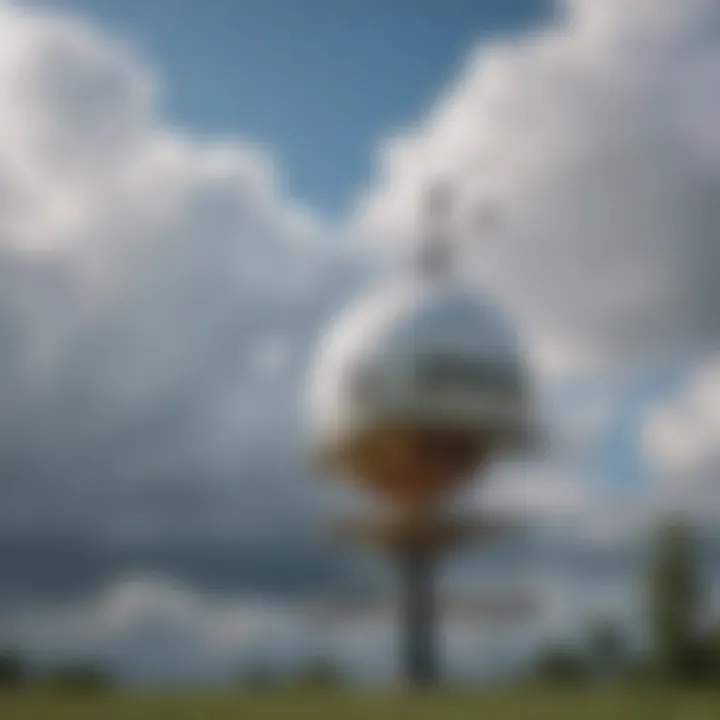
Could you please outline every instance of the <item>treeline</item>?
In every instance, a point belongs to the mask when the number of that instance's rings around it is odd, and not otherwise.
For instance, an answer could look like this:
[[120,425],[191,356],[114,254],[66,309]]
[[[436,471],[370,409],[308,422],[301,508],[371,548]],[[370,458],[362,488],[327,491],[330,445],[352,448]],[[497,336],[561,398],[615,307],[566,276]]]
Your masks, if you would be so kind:
[[329,657],[316,657],[298,665],[281,671],[270,666],[258,663],[249,666],[239,673],[236,678],[236,684],[240,687],[251,690],[275,689],[282,688],[325,690],[346,686],[351,681],[335,661]]
[[45,670],[32,669],[24,662],[21,655],[17,652],[9,650],[0,650],[0,690],[43,689],[57,691],[82,693],[106,691],[113,686],[112,676],[96,665],[91,663],[74,663],[64,664]]
[[584,682],[588,681],[667,682],[720,685],[720,622],[711,618],[710,598],[702,579],[699,542],[691,524],[679,519],[665,521],[658,529],[652,543],[644,591],[644,602],[648,640],[643,651],[632,650],[621,626],[610,620],[599,621],[589,629],[583,645],[559,644],[540,653],[533,668],[533,678],[543,682]]

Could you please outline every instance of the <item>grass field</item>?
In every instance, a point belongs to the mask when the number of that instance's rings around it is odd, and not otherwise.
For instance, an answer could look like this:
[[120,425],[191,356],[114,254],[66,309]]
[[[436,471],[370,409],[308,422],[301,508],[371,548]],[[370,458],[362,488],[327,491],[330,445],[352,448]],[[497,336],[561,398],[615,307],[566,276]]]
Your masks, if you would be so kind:
[[132,692],[84,697],[41,694],[0,695],[0,719],[5,720],[232,720],[277,720],[310,718],[314,720],[403,720],[454,720],[459,718],[553,720],[720,720],[720,691],[686,692],[659,689],[651,691],[533,691],[451,692],[417,695],[407,695],[400,692],[275,692],[238,693]]

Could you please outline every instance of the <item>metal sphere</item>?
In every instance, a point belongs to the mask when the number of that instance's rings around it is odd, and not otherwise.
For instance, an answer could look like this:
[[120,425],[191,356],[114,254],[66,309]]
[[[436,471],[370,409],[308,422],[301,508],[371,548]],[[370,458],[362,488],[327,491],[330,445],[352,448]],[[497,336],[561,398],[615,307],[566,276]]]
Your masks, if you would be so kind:
[[491,305],[464,288],[448,280],[414,279],[375,293],[344,312],[322,339],[309,383],[310,418],[314,449],[320,458],[353,475],[399,504],[431,503],[460,483],[496,449],[515,443],[523,435],[526,416],[525,374],[514,333]]

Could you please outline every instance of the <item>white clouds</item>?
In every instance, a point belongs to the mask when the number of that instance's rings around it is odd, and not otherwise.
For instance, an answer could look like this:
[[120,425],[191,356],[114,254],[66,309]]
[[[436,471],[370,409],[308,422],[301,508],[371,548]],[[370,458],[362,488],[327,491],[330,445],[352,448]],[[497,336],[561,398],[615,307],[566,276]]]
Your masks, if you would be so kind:
[[5,616],[0,626],[5,642],[15,642],[27,650],[35,662],[50,663],[70,657],[97,660],[128,680],[174,681],[224,678],[238,672],[247,665],[265,658],[278,667],[295,662],[307,651],[310,640],[307,633],[305,613],[301,607],[248,598],[242,600],[218,599],[198,593],[178,583],[145,576],[135,576],[118,580],[101,593],[83,602],[64,607],[36,607]]
[[562,0],[559,4],[566,8],[572,20],[582,26],[601,32],[615,33],[622,32],[625,36],[636,35],[663,37],[679,28],[683,29],[696,28],[698,22],[711,18],[713,10],[717,8],[716,0],[689,0],[679,3],[674,0],[606,0],[602,2],[595,0]]
[[0,67],[0,102],[3,118],[0,146],[3,153],[3,197],[8,201],[2,242],[25,250],[57,248],[77,235],[100,207],[100,199],[113,190],[124,172],[144,154],[152,127],[155,88],[151,77],[126,49],[103,39],[81,24],[46,15],[37,15],[16,9],[0,8],[0,31],[9,42],[4,42]]
[[[231,525],[229,507],[234,507],[233,526],[273,483],[256,482],[259,474],[279,473],[280,454],[289,465],[296,378],[318,323],[357,272],[352,263],[329,245],[322,220],[286,196],[273,160],[247,142],[199,138],[174,127],[159,113],[159,83],[135,52],[77,21],[40,11],[3,5],[0,13],[0,91],[0,373],[3,480],[0,519],[3,532],[46,530],[132,533],[144,520],[141,480],[195,474],[199,485],[224,476],[237,479],[224,492],[196,510],[191,527],[216,531],[218,511]],[[233,397],[249,415],[254,407],[275,418],[274,427],[233,424],[242,413],[228,413],[226,398]],[[267,372],[286,371],[281,381],[264,391],[248,377],[259,362]],[[305,502],[298,482],[286,480],[291,489],[277,498],[279,506]],[[177,511],[169,482],[166,514],[157,527],[163,527]],[[262,448],[272,444],[285,450],[271,453],[273,468],[263,467]],[[266,345],[268,337],[281,337],[294,354]],[[217,451],[234,436],[234,454]]]
[[693,491],[698,483],[710,481],[717,485],[717,478],[713,478],[720,470],[720,362],[713,360],[689,375],[683,386],[672,399],[652,408],[647,414],[643,430],[643,447],[649,466],[659,477],[676,486],[676,490]]
[[717,537],[717,530],[720,519],[720,363],[716,354],[692,367],[686,372],[679,386],[662,398],[650,404],[642,419],[638,440],[641,455],[647,471],[647,488],[648,504],[663,512],[680,512],[689,517],[711,537]]
[[716,2],[671,3],[664,0],[619,2],[582,0],[552,26],[523,38],[482,49],[469,63],[461,77],[423,122],[393,141],[382,153],[380,179],[360,208],[360,223],[382,238],[406,238],[417,218],[417,197],[426,181],[440,174],[458,186],[460,223],[472,235],[472,217],[480,197],[502,206],[505,224],[479,249],[478,276],[523,322],[541,359],[556,370],[683,353],[718,344],[716,268],[720,262],[717,143],[720,48],[717,19],[720,9]]

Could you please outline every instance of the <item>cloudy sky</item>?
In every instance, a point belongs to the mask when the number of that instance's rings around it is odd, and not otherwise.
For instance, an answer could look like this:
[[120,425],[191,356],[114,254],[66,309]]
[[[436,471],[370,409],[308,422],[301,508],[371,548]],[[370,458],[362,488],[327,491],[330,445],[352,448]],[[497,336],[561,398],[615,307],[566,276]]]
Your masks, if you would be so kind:
[[[720,1],[633,0],[375,1],[171,2],[167,0],[29,0],[0,3],[0,639],[42,661],[70,655],[99,657],[128,677],[209,677],[230,671],[258,652],[287,657],[313,637],[296,598],[364,583],[367,567],[323,542],[316,529],[332,494],[307,470],[298,395],[311,349],[331,315],[407,250],[418,227],[418,196],[427,181],[442,175],[458,188],[458,232],[469,241],[464,273],[513,318],[524,337],[547,441],[542,456],[500,468],[471,501],[520,512],[549,552],[508,552],[492,571],[469,557],[458,571],[466,580],[494,574],[539,578],[537,593],[554,597],[535,632],[567,633],[583,612],[611,611],[633,618],[633,554],[657,513],[680,506],[710,529],[720,520],[720,282]],[[388,633],[346,639],[358,665],[378,655]],[[489,199],[502,209],[502,223],[479,244],[478,221]],[[477,659],[480,645],[456,650]]]

